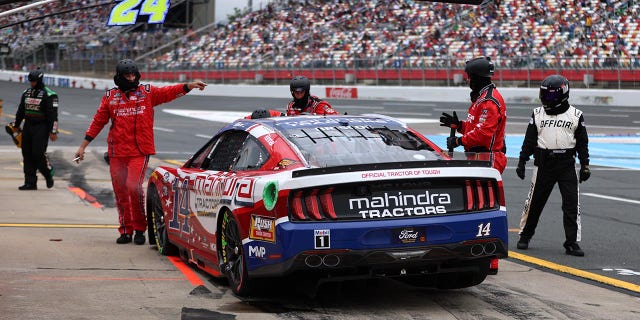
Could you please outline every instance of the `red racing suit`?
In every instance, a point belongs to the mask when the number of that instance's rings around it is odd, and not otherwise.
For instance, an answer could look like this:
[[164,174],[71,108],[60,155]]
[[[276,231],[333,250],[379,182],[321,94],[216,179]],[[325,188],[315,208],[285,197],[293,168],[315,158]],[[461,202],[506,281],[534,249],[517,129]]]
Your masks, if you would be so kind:
[[286,112],[287,116],[292,116],[299,115],[302,113],[307,113],[319,115],[336,115],[340,113],[336,112],[328,102],[321,99],[316,96],[310,95],[306,107],[302,110],[293,107],[295,102],[293,100],[288,104]]
[[491,151],[493,154],[493,167],[503,173],[507,162],[505,140],[505,131],[507,115],[506,108],[503,98],[493,83],[480,90],[478,99],[471,104],[466,120],[461,121],[461,126],[456,130],[462,134],[461,140],[465,151],[470,152],[487,152]]
[[121,234],[133,234],[133,230],[145,232],[147,226],[144,205],[144,197],[143,184],[149,156],[155,154],[155,149],[153,128],[154,124],[154,107],[160,104],[168,102],[184,95],[189,91],[188,87],[184,84],[161,87],[157,87],[146,84],[126,93],[114,87],[106,92],[96,113],[85,134],[85,140],[92,141],[110,120],[111,122],[107,140],[110,166],[110,172],[119,215],[119,230]]

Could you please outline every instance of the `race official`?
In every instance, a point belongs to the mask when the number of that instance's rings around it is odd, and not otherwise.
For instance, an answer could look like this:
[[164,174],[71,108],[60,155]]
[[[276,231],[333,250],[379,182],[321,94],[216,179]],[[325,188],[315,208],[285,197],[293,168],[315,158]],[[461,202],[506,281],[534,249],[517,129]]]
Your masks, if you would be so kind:
[[22,132],[22,144],[21,148],[23,157],[24,184],[18,187],[19,190],[37,190],[37,170],[45,177],[47,189],[55,186],[53,177],[54,171],[46,154],[48,146],[48,140],[56,141],[58,132],[58,108],[59,102],[57,93],[44,85],[44,73],[39,69],[30,71],[27,78],[31,86],[22,93],[13,126],[18,129],[24,119],[24,125]]
[[[532,154],[534,158],[534,168],[530,190],[525,201],[520,224],[520,237],[516,247],[521,250],[528,249],[530,240],[533,236],[542,211],[555,184],[558,184],[562,199],[563,222],[565,234],[565,241],[563,245],[568,255],[579,256],[585,256],[578,243],[581,239],[581,229],[578,182],[582,182],[588,180],[590,176],[589,163],[588,136],[584,121],[583,112],[568,103],[569,95],[569,81],[561,75],[551,75],[543,80],[540,87],[540,99],[543,105],[534,110],[527,128],[520,154],[516,172],[521,179],[525,179],[525,165]],[[581,164],[578,177],[575,170],[576,154]]]
[[328,115],[336,115],[338,114],[327,101],[321,99],[316,96],[310,94],[310,83],[309,79],[303,76],[295,76],[290,83],[290,90],[293,100],[288,105],[286,109],[286,115],[291,116],[303,114]]
[[472,103],[469,108],[466,120],[460,120],[456,117],[444,112],[440,118],[440,125],[451,128],[463,135],[459,137],[453,136],[447,138],[447,146],[450,150],[463,145],[465,152],[491,152],[493,156],[493,167],[503,173],[507,162],[505,140],[505,131],[507,116],[506,105],[502,96],[491,79],[494,74],[495,68],[489,57],[478,57],[466,63],[465,70],[471,91],[470,95]]
[[155,154],[155,149],[153,128],[154,124],[154,107],[183,96],[191,90],[195,88],[203,90],[207,84],[200,81],[160,87],[139,83],[141,75],[135,62],[127,59],[119,62],[116,67],[116,73],[114,77],[115,87],[106,91],[94,117],[85,134],[85,138],[81,144],[75,155],[78,160],[84,160],[85,148],[100,132],[110,120],[111,123],[107,140],[110,172],[119,216],[119,228],[120,236],[116,242],[122,244],[133,242],[139,245],[144,244],[146,240],[144,234],[147,227],[147,220],[145,215],[143,182],[150,155]]

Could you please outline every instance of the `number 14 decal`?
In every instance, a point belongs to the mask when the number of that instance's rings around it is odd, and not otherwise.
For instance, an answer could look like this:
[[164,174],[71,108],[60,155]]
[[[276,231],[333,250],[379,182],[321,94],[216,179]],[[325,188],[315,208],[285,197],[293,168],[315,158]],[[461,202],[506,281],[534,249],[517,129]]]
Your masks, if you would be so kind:
[[148,15],[148,24],[154,24],[163,23],[170,6],[170,0],[115,0],[120,3],[115,5],[111,11],[107,25],[112,26],[132,25],[136,23],[139,15]]
[[491,224],[490,222],[486,224],[486,225],[482,223],[478,225],[478,232],[476,235],[476,237],[489,236],[491,232]]

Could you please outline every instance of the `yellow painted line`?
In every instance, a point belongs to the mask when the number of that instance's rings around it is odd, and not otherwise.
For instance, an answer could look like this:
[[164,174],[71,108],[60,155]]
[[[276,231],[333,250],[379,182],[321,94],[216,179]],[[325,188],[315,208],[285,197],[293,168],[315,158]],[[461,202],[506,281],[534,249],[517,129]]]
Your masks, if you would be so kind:
[[169,159],[170,160],[164,160],[164,162],[165,162],[176,165],[180,166],[185,163],[184,162],[184,161],[177,160],[173,160]]
[[0,227],[13,227],[36,228],[96,228],[109,229],[118,228],[118,225],[94,224],[49,224],[27,223],[0,223]]
[[640,285],[635,284],[611,278],[597,274],[566,266],[557,264],[552,262],[537,258],[518,253],[513,251],[508,252],[509,257],[547,268],[556,271],[599,282],[619,288],[621,288],[635,292],[640,294]]
[[72,132],[67,130],[62,129],[58,129],[59,133],[67,134],[68,135],[72,135]]

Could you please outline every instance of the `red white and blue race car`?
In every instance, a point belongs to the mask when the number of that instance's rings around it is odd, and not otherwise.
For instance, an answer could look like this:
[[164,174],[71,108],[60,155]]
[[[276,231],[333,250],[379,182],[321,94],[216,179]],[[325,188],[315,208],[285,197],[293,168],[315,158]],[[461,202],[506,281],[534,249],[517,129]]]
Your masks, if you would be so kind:
[[148,182],[147,202],[150,242],[155,243],[162,254],[177,254],[213,276],[227,278],[234,293],[248,295],[260,279],[299,275],[321,281],[384,277],[393,277],[411,284],[432,286],[443,289],[468,287],[480,284],[488,275],[497,273],[498,259],[507,257],[507,216],[501,176],[488,161],[467,157],[455,161],[433,143],[401,121],[381,115],[343,116],[308,116],[240,119],[224,127],[180,168],[161,166],[154,170]]

